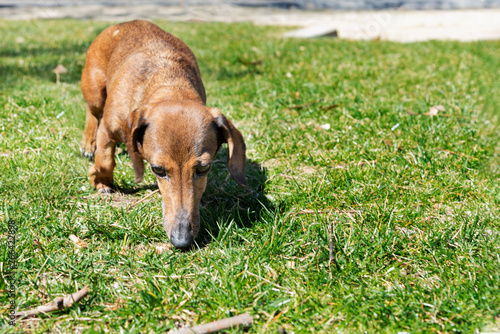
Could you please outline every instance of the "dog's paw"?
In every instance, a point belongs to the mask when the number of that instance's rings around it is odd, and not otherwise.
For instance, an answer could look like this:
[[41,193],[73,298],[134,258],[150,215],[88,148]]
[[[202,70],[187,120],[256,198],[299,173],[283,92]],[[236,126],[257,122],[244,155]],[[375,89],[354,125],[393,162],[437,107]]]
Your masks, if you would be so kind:
[[105,187],[98,188],[97,193],[99,194],[108,195],[112,193],[114,191],[111,188],[107,187],[103,186]]
[[84,149],[86,148],[81,148],[81,150],[80,151],[82,156],[86,158],[90,161],[92,161],[94,158],[94,154],[93,152],[89,152]]
[[81,155],[91,161],[94,159],[95,151],[96,150],[95,141],[91,141],[91,142],[88,141],[83,138],[81,143],[80,145],[80,149]]

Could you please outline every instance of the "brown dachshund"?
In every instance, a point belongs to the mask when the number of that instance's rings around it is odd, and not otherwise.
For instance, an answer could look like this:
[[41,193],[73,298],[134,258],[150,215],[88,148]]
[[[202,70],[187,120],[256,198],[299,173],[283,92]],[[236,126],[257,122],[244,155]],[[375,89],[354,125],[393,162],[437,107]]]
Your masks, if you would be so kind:
[[101,192],[110,192],[113,184],[114,157],[116,142],[125,142],[134,168],[136,181],[141,182],[144,172],[143,159],[147,161],[156,177],[162,197],[163,225],[173,245],[179,248],[185,248],[191,245],[199,229],[200,215],[200,201],[207,184],[207,176],[215,155],[223,142],[228,144],[228,170],[237,183],[246,188],[245,165],[245,144],[241,134],[228,119],[223,116],[217,108],[207,108],[205,91],[195,57],[189,48],[179,39],[167,33],[152,23],[145,21],[132,21],[108,27],[94,40],[88,51],[82,75],[81,88],[86,104],[86,123],[81,144],[82,154],[90,159],[95,158],[95,163],[89,170],[90,183]]

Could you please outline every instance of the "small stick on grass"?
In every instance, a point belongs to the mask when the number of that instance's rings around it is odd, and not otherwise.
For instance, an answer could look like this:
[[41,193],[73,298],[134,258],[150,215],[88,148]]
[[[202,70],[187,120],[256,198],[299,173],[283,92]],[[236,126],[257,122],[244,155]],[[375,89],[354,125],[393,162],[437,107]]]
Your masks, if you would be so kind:
[[312,102],[298,105],[290,106],[284,109],[285,111],[290,110],[296,109],[300,109],[314,105],[324,100],[324,98],[320,98],[320,99],[313,101]]
[[252,316],[246,313],[240,315],[216,321],[192,327],[169,332],[169,333],[174,334],[194,334],[209,333],[213,333],[232,328],[238,326],[251,326],[253,321]]
[[329,255],[330,265],[333,265],[335,260],[334,261],[333,250],[333,226],[334,222],[331,222],[329,225],[329,230],[328,228],[329,236]]
[[280,176],[286,178],[295,180],[295,177],[281,173],[281,174],[278,175]]
[[[471,119],[473,118],[458,115],[444,114],[438,114],[434,116],[445,117],[449,117],[463,119]],[[419,113],[411,111],[408,111],[407,114],[412,116],[413,115],[422,115],[429,116],[429,113]]]
[[70,307],[75,303],[79,302],[82,299],[89,293],[89,287],[87,286],[82,289],[72,294],[67,295],[64,297],[58,297],[53,300],[53,302],[46,305],[41,306],[37,308],[26,311],[16,312],[15,315],[17,317],[26,317],[55,311]]
[[362,210],[338,210],[334,209],[328,210],[312,210],[307,209],[296,212],[293,212],[292,215],[298,215],[317,214],[324,214],[329,213],[329,214],[333,213],[348,214],[360,214],[364,211]]
[[467,159],[478,160],[477,158],[463,154],[464,153],[458,153],[453,151],[440,148],[436,148],[439,150],[446,153],[455,155],[459,155],[459,156],[467,158]]
[[147,195],[141,199],[137,201],[130,205],[127,211],[129,211],[134,207],[143,202],[152,196],[160,191],[161,190],[157,189],[156,190]]
[[26,154],[39,152],[42,151],[42,148],[32,149],[34,148],[27,148],[21,152],[23,153],[21,154]]
[[320,109],[325,111],[333,109],[338,107],[338,104],[331,104],[333,105],[324,106],[320,107]]
[[[373,166],[376,162],[377,164],[377,160],[372,160],[374,161],[361,161],[356,164],[350,164],[352,165],[360,167],[366,165],[368,165]],[[343,169],[350,166],[351,165],[343,164],[340,164],[336,165],[332,165],[331,167],[339,169]]]

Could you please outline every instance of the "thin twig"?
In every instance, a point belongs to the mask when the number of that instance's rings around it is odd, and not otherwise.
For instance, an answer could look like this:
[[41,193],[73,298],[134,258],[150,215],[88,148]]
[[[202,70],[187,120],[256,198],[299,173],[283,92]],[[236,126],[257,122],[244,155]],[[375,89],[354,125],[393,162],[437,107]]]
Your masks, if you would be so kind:
[[265,282],[274,286],[278,288],[279,289],[286,291],[288,293],[292,294],[290,290],[286,288],[272,282],[271,281],[264,278],[258,275],[252,273],[248,271],[245,271],[245,273],[249,275],[257,278],[264,281]]
[[253,61],[246,60],[241,58],[239,60],[243,65],[250,66],[257,66],[262,64],[262,59],[258,59]]
[[[354,165],[359,167],[361,166],[368,165],[370,165],[371,166],[378,162],[376,161],[378,160],[375,160],[371,161],[361,161]],[[337,165],[333,165],[332,167],[339,169],[342,169],[349,166],[349,165],[344,164],[341,164]]]
[[436,116],[445,117],[451,117],[463,119],[472,119],[469,117],[462,116],[458,115],[444,114],[439,114]]
[[42,151],[42,148],[32,149],[34,148],[28,148],[20,152],[8,152],[10,151],[4,152],[0,152],[0,156],[3,157],[8,157],[13,156],[19,154],[27,154],[34,153]]
[[324,111],[325,111],[333,109],[338,107],[338,104],[331,104],[333,105],[323,106],[319,108]]
[[55,298],[52,302],[46,305],[41,306],[37,308],[26,311],[16,312],[15,315],[17,317],[25,317],[61,310],[65,308],[70,307],[75,303],[79,302],[82,299],[89,293],[89,287],[87,286],[82,289],[72,294],[67,295],[64,297],[59,297]]
[[362,161],[358,162],[357,166],[363,166],[369,164],[367,165],[371,165],[377,163],[377,160],[374,160],[370,161]]
[[311,106],[316,104],[324,100],[324,98],[321,98],[312,102],[299,105],[291,106],[284,109],[284,110],[301,109],[305,107]]
[[145,196],[141,199],[131,204],[127,210],[128,211],[129,211],[134,207],[143,202],[152,196],[160,191],[158,188],[157,190],[156,190]]
[[278,175],[285,178],[286,178],[295,180],[295,177],[288,175],[287,175],[283,173],[282,173]]
[[[463,119],[474,119],[472,118],[458,115],[444,114],[438,114],[432,116],[443,117],[449,117]],[[411,111],[408,111],[407,114],[410,115],[420,115],[431,116],[431,114],[429,113],[419,113]]]
[[240,315],[216,321],[188,328],[181,329],[176,331],[171,331],[170,334],[194,334],[209,333],[213,333],[239,326],[251,326],[253,322],[252,316],[246,313]]
[[27,149],[23,150],[22,154],[26,154],[39,152],[42,151],[42,148],[32,149],[34,148],[25,148]]
[[334,213],[347,214],[359,214],[363,212],[363,210],[337,210],[333,209],[327,210],[314,210],[307,209],[296,212],[293,212],[292,215],[298,215],[317,214]]
[[334,222],[331,222],[329,225],[329,230],[328,228],[329,236],[329,254],[330,264],[332,265],[334,264],[333,247],[333,241],[332,237],[333,233],[333,226]]
[[452,151],[440,148],[437,149],[439,150],[446,153],[450,154],[457,155],[470,159],[474,160],[478,160],[477,158],[470,156],[467,155],[462,153],[459,153]]

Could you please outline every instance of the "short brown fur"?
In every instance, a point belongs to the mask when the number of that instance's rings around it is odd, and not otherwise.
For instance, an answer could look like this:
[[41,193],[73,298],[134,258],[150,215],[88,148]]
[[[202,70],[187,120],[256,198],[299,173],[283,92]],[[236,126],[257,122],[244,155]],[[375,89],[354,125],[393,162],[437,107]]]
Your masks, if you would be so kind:
[[199,173],[200,169],[207,168],[222,143],[228,143],[228,168],[232,176],[241,186],[246,187],[245,168],[245,144],[241,133],[217,109],[206,107],[206,95],[196,60],[190,49],[180,40],[147,21],[132,21],[108,27],[94,41],[89,48],[82,76],[81,86],[86,105],[86,123],[81,144],[82,153],[91,160],[95,155],[95,163],[89,170],[90,183],[101,192],[110,192],[113,184],[114,157],[116,142],[125,142],[135,171],[136,181],[141,182],[144,171],[144,159],[157,169],[165,169],[165,174],[156,174],[159,188],[163,198],[164,226],[173,244],[179,247],[188,247],[199,229],[199,204],[207,182],[207,172]]

